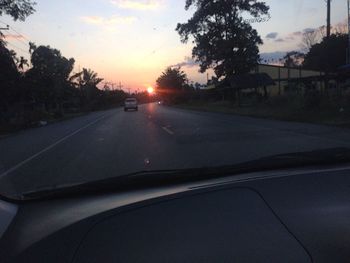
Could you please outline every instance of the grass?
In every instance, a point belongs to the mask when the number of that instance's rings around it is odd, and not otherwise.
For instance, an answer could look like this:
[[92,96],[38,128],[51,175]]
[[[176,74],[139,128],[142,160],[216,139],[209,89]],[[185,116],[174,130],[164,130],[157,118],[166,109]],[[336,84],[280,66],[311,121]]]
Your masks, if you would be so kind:
[[[38,125],[33,125],[29,127],[19,126],[15,126],[8,124],[2,124],[4,125],[0,125],[0,139],[14,133],[30,128],[41,127],[37,124]],[[56,119],[51,117],[49,118],[43,118],[42,120],[47,122],[47,125],[55,123],[64,121],[82,116],[88,113],[84,112],[81,112],[79,113],[73,113],[65,114],[63,117],[57,118]]]
[[230,114],[236,115],[271,119],[287,121],[291,121],[311,123],[329,125],[341,127],[350,127],[350,113],[341,110],[337,108],[335,109],[324,108],[320,109],[308,110],[288,104],[283,105],[278,105],[266,103],[261,103],[254,106],[249,106],[247,105],[239,107],[227,101],[211,102],[196,101],[189,103],[176,105],[176,107],[184,109],[208,112],[212,112]]

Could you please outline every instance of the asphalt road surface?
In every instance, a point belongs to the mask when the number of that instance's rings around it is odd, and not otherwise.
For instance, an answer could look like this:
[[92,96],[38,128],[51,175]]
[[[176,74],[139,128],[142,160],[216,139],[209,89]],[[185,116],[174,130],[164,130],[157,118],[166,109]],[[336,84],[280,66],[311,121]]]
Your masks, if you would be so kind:
[[0,194],[32,191],[38,189],[112,177],[139,171],[207,167],[234,164],[276,154],[304,151],[337,147],[350,147],[350,130],[318,125],[277,121],[211,113],[202,113],[171,108],[155,104],[141,105],[139,112],[125,112],[121,109],[93,113],[77,118],[53,124],[45,127],[27,130],[0,140]]

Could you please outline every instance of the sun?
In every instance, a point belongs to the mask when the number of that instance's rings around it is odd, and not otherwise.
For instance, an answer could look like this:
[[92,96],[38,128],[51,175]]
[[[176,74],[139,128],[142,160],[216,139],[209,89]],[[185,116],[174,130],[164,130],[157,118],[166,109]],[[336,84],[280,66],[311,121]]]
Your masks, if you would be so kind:
[[154,88],[153,87],[149,87],[148,86],[147,91],[150,95],[154,94]]

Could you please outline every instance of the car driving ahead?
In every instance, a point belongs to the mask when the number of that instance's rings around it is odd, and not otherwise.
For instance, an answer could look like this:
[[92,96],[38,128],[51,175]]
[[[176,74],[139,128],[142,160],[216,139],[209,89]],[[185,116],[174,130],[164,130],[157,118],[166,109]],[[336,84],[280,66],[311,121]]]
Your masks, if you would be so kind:
[[133,110],[138,111],[138,102],[136,98],[127,98],[124,103],[124,111]]

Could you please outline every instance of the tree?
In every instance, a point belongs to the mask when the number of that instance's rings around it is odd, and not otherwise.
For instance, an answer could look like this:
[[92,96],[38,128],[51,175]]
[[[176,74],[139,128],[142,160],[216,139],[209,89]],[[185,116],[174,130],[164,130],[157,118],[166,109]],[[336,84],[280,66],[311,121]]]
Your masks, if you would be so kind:
[[200,83],[196,82],[195,81],[194,88],[195,90],[199,90],[203,87],[202,86]]
[[339,23],[333,26],[332,29],[333,34],[347,34],[348,32],[348,23],[346,22],[344,23]]
[[100,83],[104,80],[102,78],[98,78],[98,74],[92,70],[90,69],[83,68],[82,74],[81,85],[87,87],[85,86],[95,87]]
[[[2,32],[0,31],[0,98],[0,112],[3,113],[7,110],[8,106],[13,103],[13,100],[18,99],[18,84],[20,79],[20,75],[18,71],[16,63],[17,61],[16,54],[6,48],[6,43],[4,40]],[[5,14],[11,16],[15,21],[18,20],[24,21],[30,14],[34,13],[34,7],[35,3],[30,0],[0,0],[0,16]],[[24,58],[20,58],[18,67],[23,69],[26,62]],[[0,115],[0,123],[5,118]]]
[[205,72],[208,68],[213,68],[218,78],[225,77],[229,77],[234,74],[247,73],[258,63],[259,57],[259,50],[258,45],[262,44],[262,40],[255,29],[252,28],[250,24],[243,19],[242,14],[249,14],[255,17],[268,14],[269,8],[264,2],[257,0],[222,0],[218,1],[206,0],[187,0],[185,8],[187,11],[190,7],[195,6],[196,10],[192,18],[186,23],[182,24],[178,24],[176,29],[180,35],[182,42],[186,43],[192,35],[195,46],[192,53],[194,60],[199,63],[201,72]]
[[308,69],[318,70],[328,72],[332,72],[337,70],[337,68],[345,64],[346,64],[346,56],[345,56],[348,44],[348,34],[333,34],[328,38],[324,38],[321,43],[314,45],[306,55],[303,64],[304,67]]
[[22,56],[18,59],[17,60],[17,65],[20,70],[23,71],[25,66],[29,66],[28,60],[26,59]]
[[[315,29],[308,29],[303,32],[302,36],[301,45],[300,45],[302,49],[308,52],[315,45],[320,43],[327,35],[327,27],[325,26],[321,26]],[[334,34],[347,34],[348,32],[348,27],[347,23],[338,23],[331,28],[331,33]]]
[[320,29],[310,30],[303,32],[302,37],[302,41],[301,46],[304,50],[309,51],[312,47],[313,46],[321,41],[323,37],[321,32],[323,32],[321,28]]
[[15,56],[14,52],[7,49],[5,44],[6,43],[0,42],[0,80],[4,82],[6,78],[16,76],[18,75],[18,73],[16,65],[14,58]]
[[162,99],[168,102],[172,103],[183,102],[186,90],[188,90],[188,79],[186,74],[178,67],[174,68],[168,67],[156,81],[158,93]]
[[292,67],[290,68],[300,67],[302,64],[304,58],[304,54],[300,52],[294,51],[290,52],[288,52],[283,59],[285,68],[286,67]]
[[168,67],[157,80],[157,88],[161,90],[171,90],[176,91],[183,90],[188,82],[188,80],[186,74],[180,69],[182,68],[174,68]]
[[38,102],[45,103],[47,111],[51,106],[60,108],[63,101],[67,96],[67,92],[70,88],[69,77],[73,69],[75,61],[73,58],[68,59],[62,56],[61,52],[57,49],[53,49],[49,46],[41,46],[37,47],[33,46],[31,57],[32,68],[29,69],[25,74],[25,79],[31,91],[32,97]]
[[24,21],[27,17],[35,12],[35,11],[34,7],[36,3],[30,0],[0,0],[0,17],[4,14],[11,16],[15,21],[18,20]]
[[102,95],[102,91],[98,89],[97,85],[103,81],[103,79],[98,77],[98,74],[92,70],[91,69],[83,68],[83,70],[71,76],[70,79],[71,82],[77,82],[76,85],[80,90],[81,94],[82,104],[83,102],[84,107],[88,107],[90,108],[96,106],[97,103],[100,98],[100,95]]
[[29,42],[29,53],[32,54],[37,48],[36,44],[32,42]]
[[18,83],[20,76],[14,58],[14,53],[7,49],[4,43],[0,41],[0,124],[3,120],[4,117],[1,115],[6,112],[8,108],[13,102],[17,96],[17,87],[16,83]]

